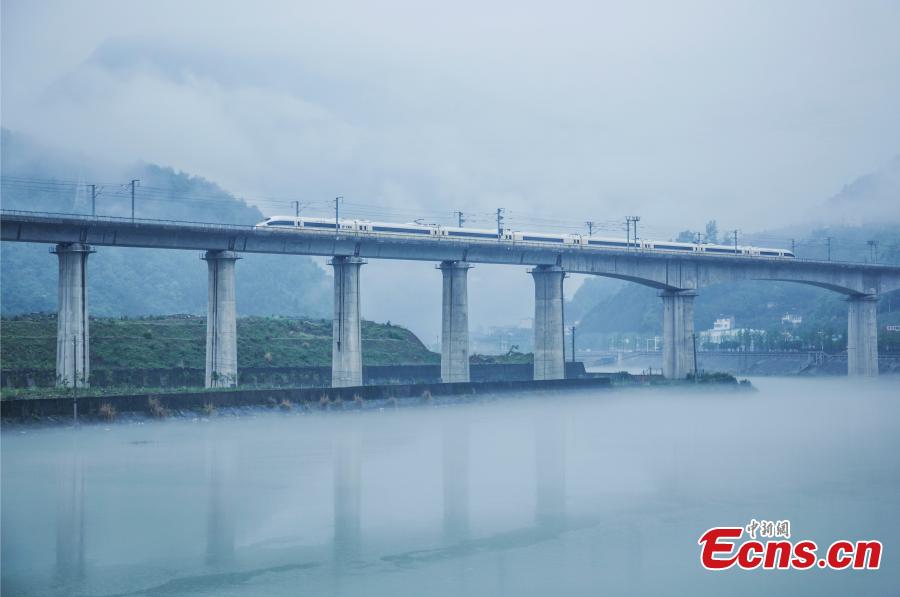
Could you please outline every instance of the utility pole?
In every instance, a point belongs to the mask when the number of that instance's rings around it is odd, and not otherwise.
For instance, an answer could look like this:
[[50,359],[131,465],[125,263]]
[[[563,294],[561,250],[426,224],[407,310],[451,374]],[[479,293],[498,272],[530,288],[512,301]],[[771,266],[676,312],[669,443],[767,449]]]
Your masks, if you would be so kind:
[[140,179],[132,179],[130,183],[131,187],[131,219],[133,223],[135,219],[135,189],[136,183],[140,183]]
[[739,253],[738,252],[738,235],[739,231],[740,230],[736,229],[731,232],[733,232],[734,248],[735,254]]
[[574,364],[575,360],[575,340],[576,326],[572,324],[571,329],[571,334],[572,356],[572,361]]
[[496,214],[498,231],[498,238],[502,238],[503,230],[502,223],[504,218],[503,214],[505,210],[504,208],[497,208]]
[[91,213],[92,217],[96,217],[96,184],[91,184],[91,199],[92,211]]
[[831,259],[831,251],[832,237],[828,236],[830,237],[826,237],[827,255],[827,260],[830,261]]
[[692,336],[693,353],[694,369],[694,383],[698,383],[698,367],[697,360],[696,337],[696,333],[693,333]]
[[587,226],[588,230],[588,237],[592,236],[592,231],[595,223],[592,221],[586,221],[585,224]]
[[294,204],[295,208],[295,217],[299,218],[301,211],[301,204],[299,200],[291,202]]
[[872,263],[877,263],[877,251],[878,241],[874,240],[866,241],[870,248],[870,259]]
[[464,215],[462,211],[457,211],[453,213],[457,216],[458,220],[458,228],[462,228],[465,221]]
[[630,219],[633,224],[633,239],[636,246],[638,242],[638,229],[637,225],[641,218],[638,216],[631,216]]
[[701,233],[697,231],[696,236],[695,244],[701,244]]
[[640,220],[640,216],[626,216],[626,231],[627,235],[626,246],[630,247],[632,239],[631,230],[631,224],[634,223],[634,230],[633,239],[636,246],[638,239],[637,230],[637,224]]
[[796,258],[796,244],[795,239],[792,238],[791,241],[791,251],[794,255]]
[[339,196],[334,199],[335,211],[335,230],[336,236],[339,232],[339,206],[342,199],[343,201],[343,196]]

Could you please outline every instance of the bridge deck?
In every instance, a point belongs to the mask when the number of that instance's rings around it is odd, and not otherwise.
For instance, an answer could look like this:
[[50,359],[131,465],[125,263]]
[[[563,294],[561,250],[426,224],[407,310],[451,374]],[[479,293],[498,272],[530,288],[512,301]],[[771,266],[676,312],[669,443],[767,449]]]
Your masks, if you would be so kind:
[[892,280],[889,290],[900,285],[900,267],[872,264],[770,257],[695,253],[679,254],[657,250],[615,249],[577,245],[549,246],[544,243],[505,240],[461,239],[433,236],[421,238],[402,234],[361,232],[335,234],[330,231],[265,229],[254,226],[107,217],[88,217],[76,215],[2,210],[0,214],[1,239],[5,241],[41,243],[85,243],[90,245],[190,250],[227,250],[250,253],[289,254],[320,256],[354,256],[372,259],[443,261],[534,266],[559,265],[569,272],[616,277],[663,289],[697,288],[712,283],[737,279],[789,280],[818,285],[849,294],[881,290],[881,278],[886,275]]

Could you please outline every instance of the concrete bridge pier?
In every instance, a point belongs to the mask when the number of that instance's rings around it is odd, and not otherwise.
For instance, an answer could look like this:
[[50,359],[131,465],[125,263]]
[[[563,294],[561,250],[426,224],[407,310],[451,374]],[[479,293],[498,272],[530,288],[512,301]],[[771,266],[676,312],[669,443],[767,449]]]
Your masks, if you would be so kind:
[[660,293],[663,303],[663,376],[668,379],[683,379],[689,374],[693,373],[695,367],[694,356],[694,310],[693,303],[697,293],[689,289],[681,291],[664,291]]
[[467,283],[467,272],[472,266],[462,261],[444,261],[438,266],[443,276],[441,359],[441,380],[445,383],[470,381],[469,358]]
[[534,349],[534,380],[565,379],[565,363],[563,293],[564,270],[558,266],[540,265],[529,271],[533,277],[535,286]]
[[333,257],[330,263],[334,268],[334,308],[333,333],[332,387],[361,386],[362,380],[361,327],[359,274],[361,265],[366,262],[358,257]]
[[240,258],[232,251],[213,250],[206,252],[203,258],[208,263],[208,302],[205,380],[205,387],[232,387],[237,385],[238,376],[237,365],[236,309],[235,292],[235,261]]
[[848,334],[847,338],[848,376],[855,376],[874,377],[878,376],[878,353],[876,308],[878,297],[874,295],[861,295],[848,297]]
[[88,387],[90,378],[89,321],[87,286],[87,261],[89,254],[93,252],[90,246],[82,243],[62,243],[50,250],[58,256],[59,265],[56,370],[57,385],[71,387],[77,382],[78,387]]

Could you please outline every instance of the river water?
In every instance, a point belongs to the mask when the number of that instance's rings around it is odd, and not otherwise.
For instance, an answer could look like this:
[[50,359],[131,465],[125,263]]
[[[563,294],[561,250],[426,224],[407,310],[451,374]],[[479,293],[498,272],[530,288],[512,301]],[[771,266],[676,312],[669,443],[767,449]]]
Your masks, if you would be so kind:
[[[795,594],[844,595],[884,594],[900,588],[900,380],[884,378],[870,384],[841,379],[757,379],[758,393],[641,389],[512,396],[474,404],[311,414],[262,411],[257,416],[47,428],[5,426],[2,436],[2,595],[424,595],[428,596],[658,594],[722,595]],[[792,540],[880,539],[885,547],[879,571],[706,571],[700,566],[698,537],[711,526],[742,526],[752,519],[791,520]]]

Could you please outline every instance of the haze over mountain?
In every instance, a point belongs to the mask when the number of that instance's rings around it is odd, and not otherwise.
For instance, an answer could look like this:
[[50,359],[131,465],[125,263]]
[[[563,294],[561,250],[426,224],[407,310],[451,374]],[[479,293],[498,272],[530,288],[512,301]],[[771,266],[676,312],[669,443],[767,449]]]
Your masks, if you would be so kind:
[[[68,213],[90,213],[90,198],[84,186],[61,181],[140,179],[145,193],[140,196],[137,217],[248,224],[262,220],[262,214],[209,181],[154,164],[140,164],[116,171],[85,158],[36,144],[21,135],[2,130],[3,208]],[[199,252],[101,247],[89,260],[90,313],[105,316],[189,313],[206,313],[207,289],[207,267]],[[268,255],[244,255],[236,270],[238,303],[241,315],[283,315],[321,317],[331,314],[329,275],[309,258]],[[48,245],[2,243],[2,288],[0,293],[3,314],[54,312],[57,304],[57,257],[48,252]],[[106,184],[98,197],[97,210],[101,215],[124,216],[130,214],[130,198],[120,185]],[[58,183],[41,182],[56,178]]]
[[[503,206],[510,226],[575,231],[588,219],[601,223],[600,230],[621,236],[624,215],[640,215],[642,234],[663,239],[716,218],[722,229],[764,230],[816,221],[822,201],[860,174],[897,155],[900,135],[900,43],[896,31],[900,5],[881,2],[757,2],[740,6],[707,0],[686,3],[642,2],[610,4],[572,1],[523,8],[520,3],[455,2],[439,8],[407,0],[372,3],[338,1],[316,6],[279,0],[224,5],[213,1],[132,3],[5,0],[2,27],[2,124],[48,145],[79,152],[95,162],[125,165],[142,162],[167,165],[214,182],[236,196],[253,198],[267,216],[275,207],[257,200],[266,196],[311,203],[306,214],[328,214],[333,197],[344,195],[346,215],[404,221],[422,217],[449,222],[458,208],[472,225],[492,226],[493,210]],[[431,264],[372,262],[364,269],[363,313],[372,320],[403,319],[429,343],[440,332],[440,282]],[[519,269],[483,266],[471,270],[472,327],[514,323],[531,315],[531,278]],[[581,281],[574,276],[567,284],[571,294]]]

